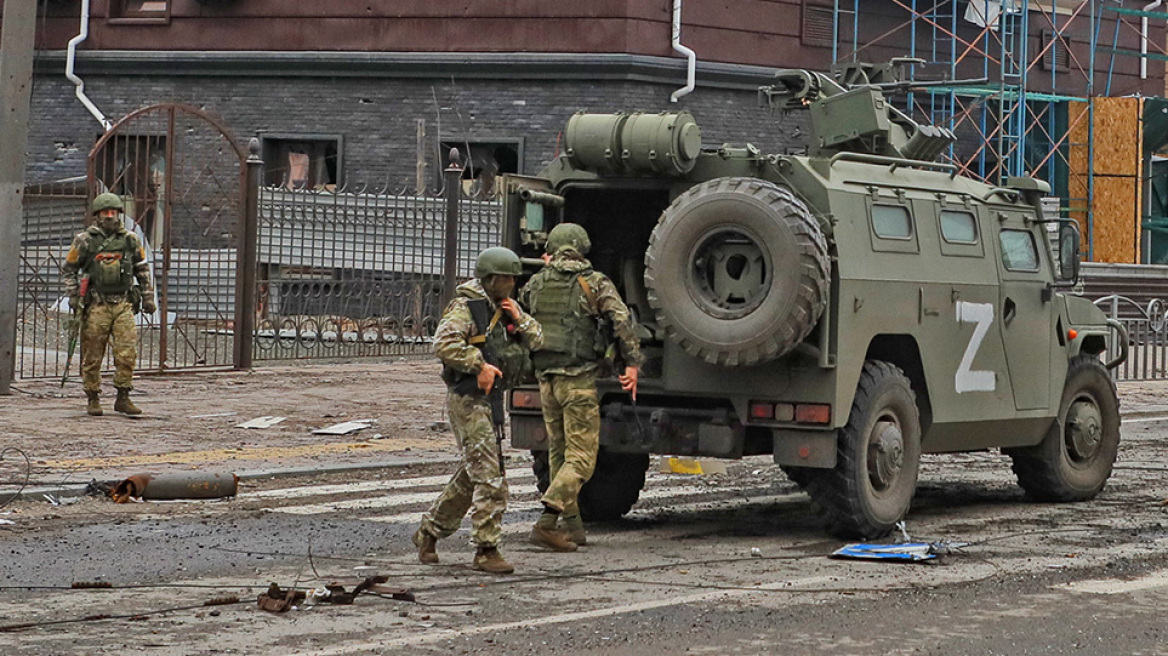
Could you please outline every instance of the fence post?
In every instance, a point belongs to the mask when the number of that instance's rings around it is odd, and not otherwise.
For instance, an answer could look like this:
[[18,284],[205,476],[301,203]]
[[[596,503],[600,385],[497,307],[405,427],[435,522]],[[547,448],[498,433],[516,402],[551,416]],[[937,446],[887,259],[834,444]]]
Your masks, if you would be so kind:
[[258,199],[262,161],[260,157],[260,145],[258,139],[252,138],[249,144],[249,153],[242,176],[243,211],[237,237],[236,292],[233,360],[235,370],[251,369],[255,335],[255,331],[258,225]]
[[449,165],[444,171],[445,201],[445,222],[444,263],[443,272],[444,280],[442,304],[444,308],[454,298],[458,269],[458,244],[459,210],[461,191],[462,166],[460,164],[460,154],[457,148],[451,148],[449,155]]
[[36,32],[38,3],[33,0],[10,0],[4,4],[3,38],[0,42],[3,58],[0,64],[0,395],[8,395],[16,373],[17,333],[21,240],[24,224],[23,201],[33,68],[34,43]]

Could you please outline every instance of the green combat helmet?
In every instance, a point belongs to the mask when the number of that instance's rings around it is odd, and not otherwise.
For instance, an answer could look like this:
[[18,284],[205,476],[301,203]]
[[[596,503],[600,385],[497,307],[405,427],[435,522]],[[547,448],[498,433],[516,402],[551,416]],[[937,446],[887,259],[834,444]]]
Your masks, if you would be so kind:
[[111,209],[117,209],[119,212],[124,211],[124,206],[120,197],[113,193],[109,192],[104,192],[93,199],[90,209],[91,214],[95,214],[104,210]]
[[590,239],[585,229],[578,224],[570,223],[562,223],[555,226],[549,233],[547,238],[546,249],[549,254],[554,254],[566,247],[573,248],[582,255],[587,255],[591,246]]
[[481,280],[490,275],[504,275],[519,276],[522,272],[522,267],[519,257],[510,249],[503,247],[492,247],[482,251],[477,258],[475,268],[475,277]]

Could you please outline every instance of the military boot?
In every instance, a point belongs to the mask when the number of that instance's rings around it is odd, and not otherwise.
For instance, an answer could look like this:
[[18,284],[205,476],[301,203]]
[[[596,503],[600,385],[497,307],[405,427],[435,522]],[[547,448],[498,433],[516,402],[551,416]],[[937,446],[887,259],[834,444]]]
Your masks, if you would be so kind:
[[586,544],[587,540],[581,516],[579,515],[570,516],[560,516],[560,527],[563,534],[572,542],[581,546]]
[[436,547],[437,539],[419,528],[414,534],[412,540],[414,544],[418,549],[418,557],[420,562],[424,564],[439,564],[439,558],[436,552]]
[[114,410],[128,415],[138,415],[142,414],[142,410],[135,405],[129,397],[130,388],[117,388],[117,395],[114,406]]
[[510,574],[514,572],[514,568],[503,558],[496,547],[480,547],[477,551],[472,564],[473,569],[495,574]]
[[550,529],[536,524],[532,529],[530,536],[530,542],[535,545],[550,549],[557,552],[573,552],[577,550],[577,544],[569,540],[567,536],[554,528]]
[[86,395],[88,400],[86,410],[89,416],[103,416],[103,410],[100,401],[100,391],[86,391]]

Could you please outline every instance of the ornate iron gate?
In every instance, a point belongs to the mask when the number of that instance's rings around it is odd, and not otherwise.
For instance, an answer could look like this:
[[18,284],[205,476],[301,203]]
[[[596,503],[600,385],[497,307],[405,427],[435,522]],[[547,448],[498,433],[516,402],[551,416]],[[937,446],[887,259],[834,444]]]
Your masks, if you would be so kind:
[[179,104],[161,104],[138,110],[126,116],[99,140],[89,155],[88,197],[109,190],[121,196],[126,205],[126,215],[147,247],[156,283],[158,312],[152,317],[141,317],[139,336],[139,370],[159,371],[208,367],[225,367],[233,365],[233,330],[238,233],[245,204],[246,154],[217,119],[197,108]]

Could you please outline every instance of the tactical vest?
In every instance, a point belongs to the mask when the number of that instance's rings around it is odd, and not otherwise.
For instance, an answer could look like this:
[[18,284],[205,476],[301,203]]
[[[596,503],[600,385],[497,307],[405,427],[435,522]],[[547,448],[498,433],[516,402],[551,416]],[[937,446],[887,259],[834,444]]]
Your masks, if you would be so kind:
[[134,282],[133,267],[134,248],[128,232],[120,231],[112,235],[96,234],[91,233],[86,247],[88,262],[85,271],[89,277],[91,286],[98,294],[109,295],[120,294],[129,291]]
[[[469,342],[481,350],[487,362],[499,368],[503,374],[502,379],[496,381],[495,387],[501,390],[509,389],[533,376],[529,349],[523,344],[521,336],[508,330],[507,323],[511,318],[500,309],[492,313],[489,302],[485,299],[469,299],[467,304],[476,328]],[[460,372],[444,366],[441,378],[456,392],[462,394],[482,393],[478,389],[476,376]]]
[[542,348],[532,354],[533,365],[537,371],[583,365],[594,362],[603,357],[603,343],[598,334],[598,324],[594,302],[590,297],[587,304],[581,303],[581,295],[592,296],[585,289],[584,273],[563,272],[552,269],[544,269],[532,279],[529,285],[534,284],[530,298],[532,316],[542,325],[544,339]]

